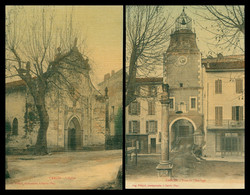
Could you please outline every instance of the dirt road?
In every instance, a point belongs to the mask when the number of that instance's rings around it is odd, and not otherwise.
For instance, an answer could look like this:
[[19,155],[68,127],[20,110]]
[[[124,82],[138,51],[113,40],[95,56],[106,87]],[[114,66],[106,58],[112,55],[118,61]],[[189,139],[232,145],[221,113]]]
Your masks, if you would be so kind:
[[160,160],[160,155],[139,155],[137,165],[131,164],[127,165],[125,174],[126,176],[126,187],[131,188],[198,188],[240,188],[244,187],[244,163],[242,162],[211,161],[199,161],[192,155],[190,151],[186,150],[187,151],[178,151],[170,153],[170,161],[174,164],[173,171],[173,179],[161,178],[157,177],[157,173],[156,168]]
[[119,168],[122,163],[122,150],[107,150],[109,151],[75,152],[56,153],[51,155],[41,156],[23,155],[7,156],[9,172],[12,178],[6,180],[6,189],[96,189],[99,187],[111,182],[116,178]]

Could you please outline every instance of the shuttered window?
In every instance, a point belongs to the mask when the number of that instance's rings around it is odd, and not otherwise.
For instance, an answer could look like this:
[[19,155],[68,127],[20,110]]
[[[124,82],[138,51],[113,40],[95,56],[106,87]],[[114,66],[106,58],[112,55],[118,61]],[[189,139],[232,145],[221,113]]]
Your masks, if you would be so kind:
[[140,115],[140,103],[136,101],[137,102],[134,102],[130,103],[128,110],[130,115]]
[[243,106],[233,106],[232,109],[232,120],[234,120],[238,121],[243,120]]
[[138,133],[139,135],[140,131],[140,121],[129,121],[129,133]]
[[223,108],[221,107],[215,107],[215,125],[218,126],[222,126],[223,116]]
[[191,109],[196,109],[196,98],[191,98],[190,101],[191,101],[190,104]]
[[170,109],[174,109],[174,99],[173,98],[169,98],[170,104],[169,102],[169,107]]
[[157,125],[157,121],[151,120],[150,121],[146,121],[146,133],[157,133],[157,127],[158,129]]
[[222,80],[216,80],[215,83],[215,94],[222,94]]
[[155,115],[155,101],[148,101],[148,115]]
[[242,93],[243,91],[243,80],[241,79],[237,79],[235,80],[236,82],[236,93]]

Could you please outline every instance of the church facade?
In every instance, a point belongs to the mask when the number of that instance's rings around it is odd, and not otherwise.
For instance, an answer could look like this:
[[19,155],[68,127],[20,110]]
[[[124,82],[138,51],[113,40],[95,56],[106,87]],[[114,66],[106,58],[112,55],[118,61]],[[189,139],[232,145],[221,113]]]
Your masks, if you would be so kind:
[[[68,91],[62,83],[57,83],[59,87],[49,87],[46,96],[46,106],[49,116],[49,125],[47,133],[47,143],[49,151],[69,151],[83,149],[89,147],[98,147],[104,148],[105,140],[105,97],[94,86],[91,81],[89,73],[89,65],[77,48],[74,48],[74,51],[70,58],[79,59],[78,63],[85,66],[81,72],[72,72],[68,69],[63,70],[64,74],[71,86],[71,87]],[[21,80],[17,81],[6,83],[6,102],[5,106],[6,110],[5,121],[6,121],[7,151],[20,150],[30,150],[35,144],[39,126],[39,122],[33,98],[30,93],[25,83]]]

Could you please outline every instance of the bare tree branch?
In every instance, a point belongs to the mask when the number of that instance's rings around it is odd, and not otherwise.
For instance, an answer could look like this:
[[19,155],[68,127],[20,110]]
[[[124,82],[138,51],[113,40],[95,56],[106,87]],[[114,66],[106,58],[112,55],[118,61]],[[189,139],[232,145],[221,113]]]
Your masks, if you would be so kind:
[[164,17],[164,13],[161,6],[127,6],[126,19],[126,37],[127,35],[126,44],[126,52],[128,67],[128,74],[126,92],[126,101],[125,105],[128,105],[135,98],[134,94],[135,90],[136,75],[138,74],[138,69],[145,69],[141,71],[143,72],[152,72],[152,67],[158,64],[161,64],[164,49],[168,40],[169,31],[171,26],[168,20],[170,16]]
[[[224,5],[226,6],[200,6],[195,8],[199,11],[195,13],[195,14],[204,19],[211,22],[209,27],[204,27],[205,25],[197,22],[201,27],[210,33],[214,35],[214,39],[216,42],[215,46],[224,48],[224,50],[227,49],[228,51],[237,49],[242,52],[245,50],[243,41],[245,34],[245,25],[244,6],[240,5],[236,6],[234,5],[230,6]],[[209,43],[212,44],[214,43]]]
[[[12,6],[6,10],[6,58],[12,60],[7,60],[9,70],[13,69],[21,79],[25,82],[28,89],[34,100],[36,108],[38,112],[40,123],[40,127],[37,138],[36,147],[37,152],[42,154],[47,152],[47,147],[46,134],[49,123],[49,116],[46,107],[45,95],[46,97],[50,83],[52,84],[60,90],[63,88],[71,92],[78,97],[78,93],[74,86],[70,81],[69,76],[64,70],[70,71],[77,74],[84,70],[84,71],[88,72],[89,68],[88,60],[83,58],[77,49],[76,35],[73,24],[73,11],[68,20],[67,17],[64,26],[61,26],[55,23],[55,16],[53,7],[33,6],[35,7],[24,8],[20,12],[16,6]],[[29,10],[30,15],[26,15],[25,10]]]

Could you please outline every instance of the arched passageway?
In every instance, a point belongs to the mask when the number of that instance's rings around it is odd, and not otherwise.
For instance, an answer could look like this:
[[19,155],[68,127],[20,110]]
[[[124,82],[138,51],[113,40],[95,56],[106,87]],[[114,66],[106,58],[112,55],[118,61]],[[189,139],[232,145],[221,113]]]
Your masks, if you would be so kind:
[[172,125],[170,131],[171,129],[171,135],[170,139],[171,149],[177,149],[189,147],[194,143],[194,127],[192,123],[188,120],[184,119],[178,119],[180,120],[176,120]]

